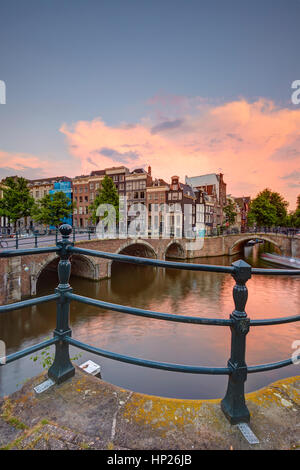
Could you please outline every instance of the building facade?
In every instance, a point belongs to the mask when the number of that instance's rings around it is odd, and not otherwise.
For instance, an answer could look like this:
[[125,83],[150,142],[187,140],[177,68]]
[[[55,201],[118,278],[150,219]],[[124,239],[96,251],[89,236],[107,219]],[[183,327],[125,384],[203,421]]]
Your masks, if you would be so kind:
[[226,183],[224,182],[222,173],[217,174],[213,173],[214,174],[209,174],[192,177],[185,176],[185,182],[191,186],[195,190],[199,190],[203,191],[205,200],[205,221],[207,233],[211,232],[219,227],[223,226],[225,220],[224,218],[223,209],[226,204]]

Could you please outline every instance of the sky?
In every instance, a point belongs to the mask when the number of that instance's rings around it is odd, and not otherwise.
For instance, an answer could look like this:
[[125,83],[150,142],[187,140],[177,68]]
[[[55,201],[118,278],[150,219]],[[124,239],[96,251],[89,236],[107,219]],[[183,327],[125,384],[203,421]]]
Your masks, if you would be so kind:
[[17,174],[31,179],[61,175],[74,176],[111,166],[125,165],[130,169],[152,166],[152,175],[170,181],[171,175],[186,176],[223,172],[229,195],[253,197],[266,187],[281,193],[294,209],[300,186],[300,104],[292,104],[292,82],[300,79],[300,0],[91,0],[0,0],[0,79],[6,84],[6,104],[0,104],[0,178]]

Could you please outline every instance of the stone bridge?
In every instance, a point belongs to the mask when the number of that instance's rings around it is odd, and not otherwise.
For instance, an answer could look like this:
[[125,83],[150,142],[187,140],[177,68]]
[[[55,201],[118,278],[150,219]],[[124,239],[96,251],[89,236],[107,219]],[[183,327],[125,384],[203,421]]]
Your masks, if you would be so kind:
[[[226,255],[230,256],[241,252],[245,243],[249,240],[255,238],[263,239],[273,244],[279,253],[289,256],[300,257],[300,236],[292,238],[282,234],[265,233],[249,234],[244,233],[204,238],[203,247],[194,246],[189,239],[153,239],[149,238],[123,239],[112,239],[81,241],[76,242],[74,246],[101,251],[153,258],[162,260],[166,258],[177,259],[188,259]],[[17,301],[24,297],[36,294],[36,288],[39,277],[45,269],[56,270],[59,259],[55,252],[47,255],[41,254],[1,259],[0,268],[0,274],[2,281],[0,288],[0,302],[9,303]],[[112,261],[78,254],[72,256],[72,275],[95,280],[110,278]]]

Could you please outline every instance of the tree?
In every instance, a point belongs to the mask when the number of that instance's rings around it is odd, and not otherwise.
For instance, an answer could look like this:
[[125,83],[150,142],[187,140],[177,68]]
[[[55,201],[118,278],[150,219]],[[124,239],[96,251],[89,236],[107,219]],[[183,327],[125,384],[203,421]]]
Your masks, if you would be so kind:
[[287,211],[288,203],[280,194],[276,192],[272,192],[270,189],[266,188],[257,195],[256,198],[251,201],[248,216],[248,221],[251,225],[255,222],[260,226],[285,225],[287,220]]
[[64,218],[68,218],[72,214],[75,204],[69,199],[63,191],[59,191],[52,194],[47,194],[34,205],[32,213],[32,217],[35,222],[41,223],[47,225],[52,225],[58,227],[62,223]]
[[234,224],[237,213],[235,210],[235,206],[232,200],[227,200],[227,204],[223,209],[223,210],[225,214],[226,220],[229,224],[230,225]]
[[298,195],[297,199],[297,203],[296,210],[288,215],[288,226],[299,228],[300,226],[300,195]]
[[[112,205],[115,209],[116,213],[116,221],[120,220],[119,219],[119,196],[116,188],[113,181],[110,177],[106,175],[102,182],[102,186],[100,192],[96,196],[93,203],[90,205],[91,217],[93,222],[96,223],[100,217],[96,215],[98,207],[102,204],[108,204]],[[103,218],[107,216],[107,211],[103,214]]]
[[0,216],[8,217],[9,221],[13,223],[14,227],[14,230],[16,230],[16,225],[18,220],[24,217],[25,219],[25,225],[27,225],[27,219],[31,214],[32,208],[34,204],[34,200],[30,194],[30,191],[27,185],[27,180],[22,177],[14,176],[16,177],[8,177],[1,181],[0,189],[2,190],[3,196],[0,200]]

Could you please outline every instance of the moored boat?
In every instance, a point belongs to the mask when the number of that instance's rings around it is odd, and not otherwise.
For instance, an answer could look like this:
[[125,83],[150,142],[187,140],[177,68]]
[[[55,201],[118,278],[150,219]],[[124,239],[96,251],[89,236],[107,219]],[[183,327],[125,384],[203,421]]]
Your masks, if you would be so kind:
[[279,255],[272,253],[263,253],[261,256],[262,259],[273,263],[292,268],[299,269],[300,269],[300,260],[299,258],[289,257]]

